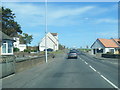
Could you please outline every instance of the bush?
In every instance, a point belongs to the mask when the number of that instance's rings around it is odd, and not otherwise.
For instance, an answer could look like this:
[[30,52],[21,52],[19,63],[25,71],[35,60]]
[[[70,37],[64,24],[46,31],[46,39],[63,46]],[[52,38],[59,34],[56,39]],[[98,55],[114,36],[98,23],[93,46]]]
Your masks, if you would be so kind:
[[29,49],[25,49],[24,52],[29,52],[30,54],[31,50]]
[[37,52],[37,50],[31,50],[31,52]]
[[105,53],[108,54],[113,54],[115,53],[109,52]]
[[14,48],[13,50],[14,52],[18,52],[19,50],[19,48]]

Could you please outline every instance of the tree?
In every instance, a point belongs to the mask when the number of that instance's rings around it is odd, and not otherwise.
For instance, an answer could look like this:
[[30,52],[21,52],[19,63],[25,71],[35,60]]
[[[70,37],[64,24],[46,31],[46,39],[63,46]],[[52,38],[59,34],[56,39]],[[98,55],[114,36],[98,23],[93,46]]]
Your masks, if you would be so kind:
[[9,36],[13,36],[11,37],[16,36],[17,36],[19,32],[20,35],[22,33],[21,26],[14,20],[16,16],[15,15],[12,11],[11,9],[2,7],[1,9],[0,7],[1,12],[0,10],[0,13],[3,13],[1,14],[2,16],[2,20],[0,20],[2,23],[2,32],[3,32]]
[[[19,36],[20,40],[20,41],[22,44],[26,44],[26,46],[28,46],[29,43],[30,45],[33,39],[33,36],[31,35],[26,34],[28,33],[23,33],[23,35],[19,35],[20,37]],[[27,48],[28,48],[29,47],[27,47]]]
[[60,43],[59,46],[59,50],[61,50],[65,49],[65,46],[61,45]]

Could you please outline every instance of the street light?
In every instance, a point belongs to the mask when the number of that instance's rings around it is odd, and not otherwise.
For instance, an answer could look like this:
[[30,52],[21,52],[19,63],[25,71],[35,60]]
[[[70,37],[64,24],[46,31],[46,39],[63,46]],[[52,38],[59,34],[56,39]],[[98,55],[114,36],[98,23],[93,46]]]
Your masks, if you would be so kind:
[[47,64],[47,0],[45,0],[45,60]]

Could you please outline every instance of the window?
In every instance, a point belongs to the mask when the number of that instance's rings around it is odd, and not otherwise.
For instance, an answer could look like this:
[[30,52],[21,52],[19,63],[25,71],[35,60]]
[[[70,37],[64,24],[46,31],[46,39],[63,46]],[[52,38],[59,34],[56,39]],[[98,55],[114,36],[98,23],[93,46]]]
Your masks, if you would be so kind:
[[12,42],[8,42],[8,53],[12,53]]
[[7,45],[7,43],[3,43],[2,46],[2,53],[6,53]]
[[13,43],[10,41],[3,41],[2,46],[2,54],[12,54],[13,52]]
[[114,49],[110,49],[110,52],[113,53],[114,53]]
[[97,53],[103,53],[103,49],[97,49]]

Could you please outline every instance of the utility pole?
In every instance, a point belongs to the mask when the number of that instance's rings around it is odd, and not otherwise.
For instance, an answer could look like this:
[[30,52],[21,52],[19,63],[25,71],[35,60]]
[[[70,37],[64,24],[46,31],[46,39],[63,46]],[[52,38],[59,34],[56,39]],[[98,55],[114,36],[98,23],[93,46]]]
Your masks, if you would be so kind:
[[45,0],[45,61],[47,64],[47,0]]

